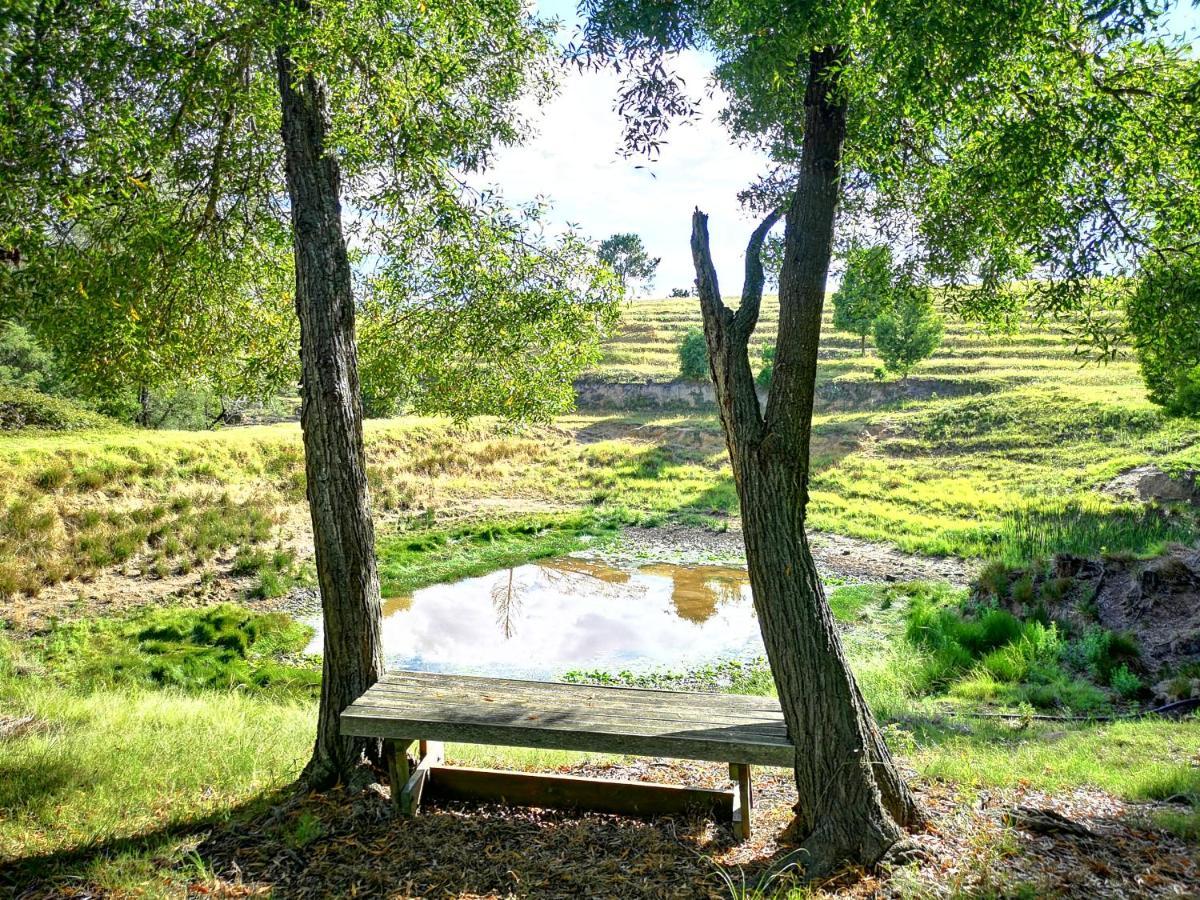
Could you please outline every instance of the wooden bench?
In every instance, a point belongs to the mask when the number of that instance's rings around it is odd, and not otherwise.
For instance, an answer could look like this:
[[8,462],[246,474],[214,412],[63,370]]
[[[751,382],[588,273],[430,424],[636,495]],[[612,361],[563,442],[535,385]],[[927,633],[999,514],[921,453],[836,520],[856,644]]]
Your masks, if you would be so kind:
[[[495,801],[516,805],[649,815],[709,811],[720,821],[732,821],[735,835],[743,840],[750,835],[751,765],[793,766],[794,754],[777,700],[770,698],[566,684],[399,671],[390,673],[341,713],[342,734],[383,739],[393,797],[402,815],[416,815],[425,796]],[[445,766],[442,745],[444,741],[728,762],[733,789],[717,790],[558,775],[547,775]],[[416,742],[415,760],[410,761],[408,750]]]

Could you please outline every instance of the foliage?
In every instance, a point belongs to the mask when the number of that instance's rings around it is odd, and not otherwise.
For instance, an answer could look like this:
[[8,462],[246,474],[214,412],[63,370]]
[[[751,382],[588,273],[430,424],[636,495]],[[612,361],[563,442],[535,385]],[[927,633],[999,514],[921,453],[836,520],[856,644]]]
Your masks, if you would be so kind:
[[677,288],[672,288],[668,295],[671,298],[686,298],[691,296],[691,288]]
[[109,419],[63,398],[50,396],[36,391],[18,387],[0,386],[0,431],[9,431],[26,428],[62,431],[105,427],[113,424]]
[[652,283],[661,258],[649,256],[640,236],[635,233],[616,233],[601,242],[598,251],[598,259],[614,271],[623,289],[632,290],[639,286],[649,288]]
[[47,394],[58,392],[62,386],[62,377],[55,360],[37,341],[29,331],[18,323],[10,321],[0,321],[0,387],[19,387]]
[[573,380],[599,358],[599,342],[615,326],[620,287],[612,273],[597,261],[593,249],[577,232],[567,231],[552,241],[535,240],[546,207],[532,204],[513,214],[495,201],[474,216],[431,219],[413,230],[437,236],[425,242],[414,234],[401,256],[387,263],[369,283],[358,313],[358,339],[363,399],[368,416],[387,416],[404,407],[425,414],[447,414],[460,419],[477,414],[496,414],[506,418],[543,421],[573,406]]
[[776,349],[772,346],[764,346],[760,353],[762,365],[756,379],[756,384],[761,388],[769,388],[772,379]]
[[[715,4],[694,0],[664,6],[652,0],[586,0],[584,36],[569,49],[580,65],[620,64],[619,106],[626,118],[625,144],[631,152],[656,153],[671,122],[697,114],[698,102],[674,66],[680,50],[698,48],[714,60],[713,76],[727,102],[722,115],[736,137],[757,142],[772,156],[773,172],[745,190],[743,198],[762,213],[785,202],[791,191],[803,138],[807,65],[796,62],[815,48],[836,48],[838,62],[829,73],[847,110],[841,228],[847,237],[874,233],[905,253],[906,262],[922,279],[947,284],[951,307],[969,317],[1004,322],[1025,305],[1047,314],[1083,312],[1073,336],[1112,355],[1114,334],[1094,275],[1130,273],[1154,248],[1191,248],[1200,223],[1200,175],[1189,123],[1195,115],[1195,67],[1186,46],[1167,32],[1160,18],[1168,3],[1013,2],[935,2],[916,15],[908,5],[875,4],[865,8],[809,4],[799,11],[778,0]],[[1015,291],[1013,281],[1037,270],[1040,277],[1031,291]]]
[[[292,307],[291,229],[284,188],[276,50],[283,46],[298,67],[325,85],[333,115],[327,148],[340,165],[342,204],[356,213],[346,221],[362,278],[369,399],[383,412],[398,402],[437,408],[441,391],[463,416],[485,408],[505,414],[543,416],[562,408],[571,375],[592,357],[618,289],[577,234],[546,242],[535,220],[507,211],[496,192],[472,186],[497,145],[512,144],[526,133],[514,104],[521,95],[543,100],[552,88],[551,28],[516,1],[447,4],[354,2],[213,4],[69,0],[52,8],[21,2],[4,39],[4,83],[13,85],[0,120],[0,152],[15,164],[0,173],[0,242],[21,260],[0,269],[0,315],[15,315],[50,341],[73,377],[104,398],[141,387],[178,389],[197,379],[214,397],[263,397],[296,380],[297,325]],[[404,351],[389,362],[383,343]]]
[[833,295],[833,327],[858,335],[862,352],[865,356],[867,336],[872,333],[876,320],[891,309],[894,303],[893,262],[891,250],[885,244],[867,247],[854,247],[848,252],[841,286]]
[[693,381],[707,381],[710,376],[710,370],[707,344],[703,329],[693,328],[686,332],[678,345],[679,369],[682,378]]
[[940,343],[944,332],[943,320],[934,308],[930,290],[926,287],[902,283],[897,289],[894,305],[876,318],[872,327],[877,349],[887,369],[906,377],[913,366],[932,355]]
[[1125,303],[1128,326],[1151,400],[1175,414],[1200,415],[1200,330],[1196,326],[1200,318],[1200,262],[1183,254],[1173,254],[1167,258],[1151,257],[1144,264],[1136,285]]

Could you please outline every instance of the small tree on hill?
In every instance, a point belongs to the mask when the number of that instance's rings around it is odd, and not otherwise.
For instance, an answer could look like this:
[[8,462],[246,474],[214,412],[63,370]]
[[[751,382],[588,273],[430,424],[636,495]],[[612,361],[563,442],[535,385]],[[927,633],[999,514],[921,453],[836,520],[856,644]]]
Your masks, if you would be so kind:
[[841,287],[832,297],[834,309],[833,324],[836,329],[859,335],[862,355],[866,353],[866,337],[872,333],[876,319],[889,310],[893,302],[893,260],[890,248],[885,245],[866,247],[855,247],[847,254],[847,264]]
[[1190,256],[1177,255],[1163,259],[1151,257],[1143,268],[1135,289],[1126,304],[1128,326],[1150,399],[1175,414],[1190,415],[1200,414],[1200,328],[1200,265]]
[[600,243],[597,254],[600,260],[609,266],[616,274],[623,288],[627,290],[636,285],[644,286],[651,282],[661,260],[661,257],[650,257],[647,252],[640,236],[634,233],[616,233]]
[[876,346],[886,368],[907,378],[908,373],[917,363],[931,355],[940,343],[943,335],[943,322],[933,305],[929,287],[903,282],[896,288],[893,306],[874,321],[873,329]]
[[710,374],[710,370],[707,347],[704,332],[697,328],[692,328],[685,335],[679,345],[680,369],[681,377],[688,380],[701,381],[708,379]]

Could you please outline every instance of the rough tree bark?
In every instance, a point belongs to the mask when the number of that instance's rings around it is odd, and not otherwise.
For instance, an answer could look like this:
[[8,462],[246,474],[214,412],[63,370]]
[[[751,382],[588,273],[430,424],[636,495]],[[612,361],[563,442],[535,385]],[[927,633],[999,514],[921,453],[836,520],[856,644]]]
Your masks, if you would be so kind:
[[282,111],[282,131],[293,225],[296,278],[296,307],[301,327],[302,419],[308,494],[324,623],[323,673],[316,742],[301,781],[316,789],[347,780],[364,757],[377,762],[381,756],[380,742],[341,737],[338,726],[338,713],[381,677],[384,669],[381,642],[381,605],[364,454],[351,273],[341,221],[338,163],[324,148],[329,115],[325,88],[312,74],[297,73],[288,48],[279,47],[276,56]]
[[763,638],[788,728],[797,748],[795,772],[799,798],[792,830],[799,841],[806,873],[813,878],[849,864],[874,865],[902,839],[902,828],[920,822],[920,812],[898,772],[851,673],[805,535],[811,428],[820,326],[840,188],[839,177],[847,111],[836,87],[837,47],[811,53],[805,107],[804,142],[796,189],[786,212],[784,260],[779,283],[780,320],[771,385],[764,415],[757,398],[746,346],[757,322],[764,282],[760,247],[784,210],[773,212],[755,230],[748,245],[742,301],[735,313],[723,304],[711,257],[706,216],[697,209],[693,217],[692,246],[711,368],[740,504],[750,579]]

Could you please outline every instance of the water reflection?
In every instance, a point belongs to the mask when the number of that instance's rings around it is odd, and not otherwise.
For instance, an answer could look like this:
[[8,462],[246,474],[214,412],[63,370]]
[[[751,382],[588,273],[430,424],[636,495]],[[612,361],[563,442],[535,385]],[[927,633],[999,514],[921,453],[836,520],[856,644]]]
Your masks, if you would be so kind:
[[[762,647],[744,570],[711,566],[691,567],[657,564],[636,569],[623,569],[575,558],[567,557],[502,570],[485,576],[422,589],[407,597],[390,598],[384,602],[383,640],[389,666],[438,671],[450,671],[549,678],[570,669],[645,670],[655,668],[683,668],[723,657],[761,655]],[[320,651],[319,634],[309,650]]]

